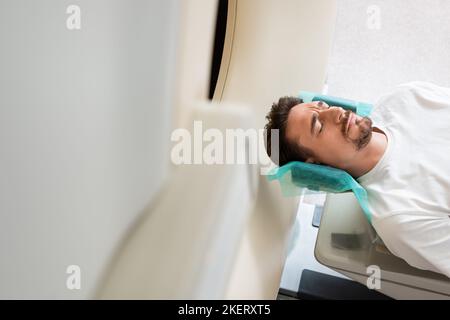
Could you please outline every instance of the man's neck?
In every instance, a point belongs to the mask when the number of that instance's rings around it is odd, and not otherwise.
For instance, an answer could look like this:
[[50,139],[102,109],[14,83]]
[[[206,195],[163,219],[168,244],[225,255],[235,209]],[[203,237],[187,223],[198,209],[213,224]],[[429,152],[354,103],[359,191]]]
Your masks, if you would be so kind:
[[372,131],[372,137],[369,143],[362,152],[358,153],[358,157],[353,160],[355,160],[351,166],[347,170],[354,178],[358,178],[362,176],[374,168],[376,164],[380,161],[387,147],[387,138],[385,134],[379,131]]

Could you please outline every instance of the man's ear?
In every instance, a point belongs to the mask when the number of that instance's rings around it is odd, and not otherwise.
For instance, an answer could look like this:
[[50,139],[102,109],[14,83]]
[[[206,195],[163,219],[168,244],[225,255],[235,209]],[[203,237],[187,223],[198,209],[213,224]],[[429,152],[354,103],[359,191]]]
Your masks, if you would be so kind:
[[305,161],[306,163],[319,164],[321,164],[317,161],[312,157],[308,157]]

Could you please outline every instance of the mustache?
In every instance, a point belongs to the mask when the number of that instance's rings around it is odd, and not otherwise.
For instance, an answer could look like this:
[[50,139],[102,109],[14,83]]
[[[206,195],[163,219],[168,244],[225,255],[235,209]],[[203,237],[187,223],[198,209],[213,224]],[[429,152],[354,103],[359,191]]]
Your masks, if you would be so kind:
[[[357,120],[356,123],[359,127],[360,133],[359,137],[355,139],[350,139],[355,145],[356,149],[359,150],[363,148],[370,142],[372,135],[372,128],[373,122],[369,117],[365,117],[360,120]],[[344,112],[341,130],[342,133],[345,138],[349,138],[347,131],[346,133],[347,125],[348,121],[352,112],[353,111],[347,110]]]

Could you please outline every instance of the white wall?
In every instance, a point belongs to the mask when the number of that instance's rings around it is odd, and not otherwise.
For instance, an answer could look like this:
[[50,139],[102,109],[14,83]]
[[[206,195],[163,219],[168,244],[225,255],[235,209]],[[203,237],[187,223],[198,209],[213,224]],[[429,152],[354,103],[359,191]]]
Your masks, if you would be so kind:
[[[131,3],[125,0],[41,1],[1,0],[0,5],[0,281],[0,298],[86,298],[91,296],[114,249],[130,226],[152,199],[166,175],[167,152],[171,115],[170,96],[179,3],[175,0],[136,0]],[[82,289],[71,291],[66,288],[66,267],[73,264],[80,265],[82,273]],[[66,27],[66,8],[70,3],[81,6],[81,30],[69,31]]]

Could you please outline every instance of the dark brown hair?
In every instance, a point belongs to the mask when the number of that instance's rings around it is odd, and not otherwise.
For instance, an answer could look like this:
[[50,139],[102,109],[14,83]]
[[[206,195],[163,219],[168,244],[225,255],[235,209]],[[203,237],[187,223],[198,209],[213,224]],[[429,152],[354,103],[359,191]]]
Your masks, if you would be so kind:
[[[287,163],[293,161],[304,161],[312,154],[311,150],[301,146],[297,143],[288,140],[286,136],[286,130],[289,113],[292,108],[297,105],[303,103],[303,100],[299,98],[286,96],[279,99],[278,103],[273,103],[270,112],[266,115],[267,122],[265,129],[267,134],[266,147],[267,154],[277,165],[282,166]],[[272,152],[271,137],[271,129],[279,129],[279,158],[277,162]]]

